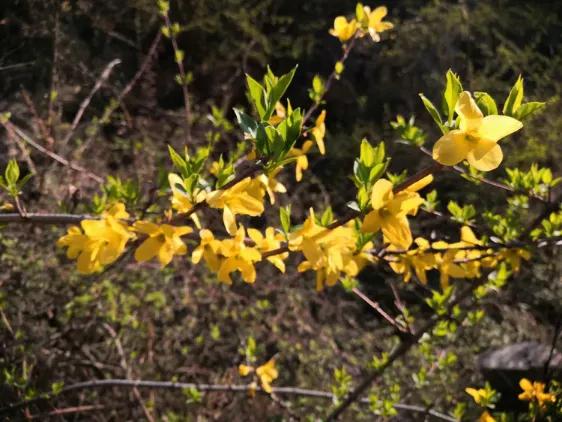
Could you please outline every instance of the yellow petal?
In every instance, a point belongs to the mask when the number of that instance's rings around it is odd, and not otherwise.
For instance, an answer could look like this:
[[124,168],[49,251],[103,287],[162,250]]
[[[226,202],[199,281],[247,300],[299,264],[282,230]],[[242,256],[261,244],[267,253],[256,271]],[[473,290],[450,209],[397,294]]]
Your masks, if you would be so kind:
[[406,188],[406,190],[412,192],[416,192],[422,189],[428,185],[433,181],[433,175],[429,174],[420,180],[412,184]]
[[472,144],[467,140],[464,132],[457,130],[452,130],[440,138],[435,144],[433,148],[433,158],[440,163],[447,166],[452,166],[457,164],[465,159],[472,148]]
[[468,132],[476,131],[481,124],[483,119],[483,114],[468,91],[465,91],[460,94],[456,105],[455,110],[461,119],[460,126],[461,131]]
[[393,186],[391,182],[385,179],[379,179],[374,185],[372,190],[371,199],[371,204],[374,210],[378,210],[382,208],[388,201],[392,199],[393,195],[392,190]]
[[[480,140],[478,143],[478,147],[470,151],[467,156],[467,160],[472,166],[481,171],[490,171],[496,169],[501,163],[503,159],[503,153],[500,146],[491,141]],[[483,155],[482,151],[486,151]],[[491,148],[487,148],[491,146]]]
[[483,118],[482,123],[479,127],[477,132],[479,137],[496,142],[505,137],[521,129],[523,126],[522,122],[512,117],[500,115],[490,115]]
[[137,262],[144,262],[149,260],[158,255],[159,250],[162,245],[162,241],[155,237],[149,237],[137,248],[134,255]]
[[252,372],[253,372],[254,368],[250,366],[242,364],[240,364],[239,367],[239,375],[243,377],[247,376],[248,375]]
[[361,228],[361,231],[365,233],[376,233],[380,229],[381,225],[381,220],[378,211],[373,211],[366,215]]
[[227,231],[230,235],[234,235],[236,233],[237,229],[236,221],[235,216],[231,210],[228,206],[225,206],[223,210],[223,222],[225,227]]
[[405,217],[398,218],[392,215],[385,217],[382,221],[382,229],[384,237],[389,243],[402,249],[408,249],[413,241],[407,218]]
[[386,7],[384,6],[380,6],[376,8],[370,13],[369,19],[370,23],[373,22],[380,22],[387,15],[388,11]]

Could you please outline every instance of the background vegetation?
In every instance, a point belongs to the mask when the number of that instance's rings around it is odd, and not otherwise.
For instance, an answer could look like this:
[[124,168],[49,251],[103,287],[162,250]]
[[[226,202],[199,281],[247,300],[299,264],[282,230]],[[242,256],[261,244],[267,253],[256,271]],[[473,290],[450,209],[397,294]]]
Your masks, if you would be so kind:
[[[133,378],[219,384],[241,383],[237,368],[249,352],[262,362],[276,354],[280,373],[276,386],[297,386],[326,391],[345,389],[379,353],[394,345],[396,332],[373,309],[340,286],[316,293],[311,276],[290,270],[282,277],[264,267],[255,285],[239,283],[226,287],[188,260],[176,260],[162,272],[156,265],[138,265],[126,258],[118,267],[97,275],[82,277],[55,246],[61,227],[7,226],[0,229],[0,407],[81,381],[108,378]],[[177,70],[170,41],[158,36],[162,22],[152,0],[75,1],[9,0],[0,5],[0,112],[11,112],[11,121],[41,145],[93,173],[73,170],[26,146],[7,130],[0,132],[1,166],[14,157],[38,175],[30,181],[23,198],[27,209],[78,212],[96,212],[93,194],[103,197],[96,175],[118,177],[124,184],[112,183],[140,211],[153,199],[164,203],[165,168],[170,168],[166,144],[183,149],[183,93],[174,80]],[[503,100],[518,74],[524,74],[526,96],[549,103],[525,128],[525,132],[503,143],[507,165],[527,170],[535,162],[560,175],[561,160],[561,2],[397,0],[387,4],[396,27],[380,44],[361,44],[346,64],[346,71],[327,96],[327,156],[314,156],[304,182],[295,186],[291,170],[280,176],[292,194],[280,198],[281,204],[292,204],[294,221],[302,221],[309,206],[322,208],[330,202],[338,215],[343,215],[353,185],[348,177],[362,138],[385,140],[393,158],[391,171],[416,170],[427,160],[412,147],[398,143],[389,122],[398,114],[415,116],[431,141],[440,135],[426,115],[417,92],[439,99],[446,70],[458,72],[468,90],[484,90]],[[327,32],[335,16],[353,11],[356,2],[336,0],[178,0],[172,2],[171,19],[185,26],[177,41],[184,52],[193,114],[192,147],[216,140],[219,152],[232,151],[242,134],[232,126],[234,106],[247,107],[243,73],[260,76],[268,63],[277,74],[299,65],[289,96],[295,104],[308,104],[308,91],[314,74],[329,75],[342,45]],[[372,390],[384,405],[400,390],[400,401],[452,413],[470,399],[463,391],[466,386],[484,384],[476,365],[479,352],[526,339],[550,345],[560,328],[562,291],[559,249],[551,249],[497,292],[484,299],[485,315],[476,327],[467,325],[426,347],[421,346],[386,372]],[[105,388],[71,392],[48,402],[39,402],[10,417],[94,420],[279,420],[325,414],[331,400],[291,396],[291,405],[259,395],[250,400],[246,393],[145,390]],[[451,172],[438,180],[441,212],[450,199],[492,210],[505,205],[504,194],[467,183]],[[361,274],[360,289],[391,313],[398,313],[390,286],[401,281],[387,270],[375,266]],[[428,312],[424,287],[411,283],[400,297],[410,310]],[[72,120],[110,61],[120,59],[91,99],[79,124],[73,128]],[[368,405],[356,405],[347,420],[374,419]],[[52,411],[83,405],[98,406],[84,412],[55,416]],[[440,229],[456,239],[458,226],[442,222]],[[416,229],[431,234],[432,227],[422,221]],[[137,84],[121,99],[120,95],[133,79]],[[469,405],[466,420],[477,417],[477,411]],[[422,420],[402,412],[398,420]],[[505,176],[502,168],[491,174],[498,180]],[[133,78],[146,65],[138,80]]]

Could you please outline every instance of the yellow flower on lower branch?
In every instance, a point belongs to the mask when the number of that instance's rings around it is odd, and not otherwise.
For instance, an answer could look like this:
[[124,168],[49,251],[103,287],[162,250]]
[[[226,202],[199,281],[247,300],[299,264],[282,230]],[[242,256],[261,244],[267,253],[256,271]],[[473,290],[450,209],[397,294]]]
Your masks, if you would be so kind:
[[309,164],[307,154],[314,144],[311,140],[306,140],[303,144],[301,148],[297,148],[293,147],[289,152],[290,157],[296,157],[295,178],[297,182],[301,182],[303,175],[303,171],[307,169]]
[[223,259],[220,255],[221,241],[217,239],[215,239],[213,234],[210,230],[204,229],[199,232],[200,239],[200,243],[194,250],[192,254],[192,260],[194,264],[198,264],[202,258],[204,259],[210,269],[214,272],[218,272]]
[[275,359],[273,358],[261,366],[256,369],[256,373],[258,377],[265,392],[270,393],[272,392],[271,384],[274,380],[278,378],[278,371],[276,367]]
[[[389,264],[394,272],[403,276],[404,282],[409,282],[413,273],[415,273],[420,282],[425,285],[428,281],[426,272],[432,269],[436,264],[436,255],[430,252],[425,252],[430,248],[430,244],[425,238],[416,238],[414,242],[416,243],[417,249],[410,250],[405,253],[394,258],[394,261],[390,261]],[[392,246],[387,249],[390,251],[395,250],[395,247]]]
[[166,266],[172,259],[174,255],[185,255],[187,252],[187,248],[180,237],[193,232],[192,228],[188,226],[174,226],[166,224],[159,225],[148,221],[137,221],[133,226],[134,230],[148,236],[146,240],[135,250],[135,259],[139,262],[143,262],[148,261],[155,257],[157,257],[162,267]]
[[[249,236],[255,244],[255,247],[262,253],[271,251],[277,249],[281,246],[281,242],[284,241],[284,235],[280,233],[275,233],[275,229],[272,227],[268,227],[265,231],[265,237],[258,229],[248,228],[248,234]],[[265,258],[283,273],[285,272],[285,265],[284,260],[288,257],[288,253],[282,253]]]
[[71,259],[77,259],[77,268],[79,273],[88,274],[100,271],[105,266],[115,261],[123,252],[127,243],[134,235],[130,230],[129,226],[121,220],[130,217],[122,203],[118,203],[103,213],[100,220],[83,220],[79,226],[73,226],[69,228],[67,234],[58,240],[57,245],[61,247],[68,247],[67,257]]
[[540,382],[532,382],[525,378],[521,379],[519,384],[523,392],[518,395],[519,400],[528,401],[536,401],[540,407],[544,407],[547,402],[553,403],[556,402],[556,396],[551,393],[544,393],[545,384]]
[[265,190],[260,180],[247,177],[229,189],[223,190],[219,190],[212,192],[207,195],[207,203],[214,208],[223,209],[223,222],[227,231],[230,235],[234,235],[237,231],[236,214],[255,216],[261,215],[264,211],[263,198],[264,200]]
[[[264,364],[256,368],[255,367],[243,364],[240,364],[238,368],[239,375],[243,377],[247,376],[255,372],[260,381],[262,387],[264,391],[270,394],[272,391],[271,383],[278,378],[278,371],[276,365],[275,358],[272,358]],[[255,383],[251,383],[249,390],[250,396],[254,396],[256,387]]]
[[254,283],[256,278],[256,272],[254,264],[261,260],[261,253],[254,247],[246,246],[246,233],[245,229],[242,225],[236,233],[235,237],[221,241],[220,251],[224,258],[221,263],[218,272],[218,280],[230,285],[232,282],[230,275],[231,272],[239,271],[244,281],[248,283]]
[[393,185],[389,180],[383,179],[379,179],[374,185],[372,189],[371,200],[372,211],[367,214],[363,222],[361,230],[364,232],[370,232],[375,233],[382,229],[384,241],[400,249],[408,249],[413,242],[407,215],[415,215],[420,205],[423,204],[423,200],[417,192],[431,182],[434,178],[430,175],[406,189],[396,194],[393,193]]

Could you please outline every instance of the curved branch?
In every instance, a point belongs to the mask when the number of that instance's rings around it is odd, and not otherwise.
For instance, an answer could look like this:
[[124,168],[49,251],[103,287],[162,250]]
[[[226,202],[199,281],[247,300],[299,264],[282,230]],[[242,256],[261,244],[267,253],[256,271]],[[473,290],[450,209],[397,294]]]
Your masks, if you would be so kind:
[[[212,392],[228,392],[247,393],[250,389],[268,395],[261,387],[250,384],[207,384],[161,381],[141,380],[119,379],[104,379],[102,380],[94,380],[76,383],[65,387],[56,395],[50,394],[46,394],[41,397],[16,403],[0,409],[0,415],[7,415],[33,404],[49,401],[61,395],[74,391],[88,389],[110,387],[150,389],[195,389],[199,391]],[[289,395],[325,399],[333,401],[336,397],[332,393],[323,391],[294,387],[272,387],[272,394],[277,395]],[[456,422],[456,419],[446,414],[420,406],[396,403],[394,406],[396,409],[420,413],[429,414],[444,421]],[[360,402],[366,404],[370,403],[369,398],[362,398]]]

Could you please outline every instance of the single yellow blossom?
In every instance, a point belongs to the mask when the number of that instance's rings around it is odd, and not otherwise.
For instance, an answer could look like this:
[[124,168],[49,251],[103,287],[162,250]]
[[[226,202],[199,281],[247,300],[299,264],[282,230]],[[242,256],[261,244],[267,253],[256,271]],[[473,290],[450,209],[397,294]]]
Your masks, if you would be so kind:
[[343,44],[354,36],[357,30],[357,23],[355,18],[348,22],[344,16],[337,16],[334,21],[334,27],[329,31],[331,35],[337,37]]
[[496,420],[488,411],[484,411],[480,416],[478,420],[478,422],[496,422]]
[[[435,254],[425,251],[431,247],[429,243],[425,238],[416,238],[413,242],[417,244],[417,249],[407,251],[407,252],[401,255],[397,256],[395,261],[390,261],[389,264],[394,272],[403,276],[404,282],[409,282],[413,273],[415,273],[420,282],[425,285],[428,281],[426,272],[434,267],[436,263],[436,259]],[[388,247],[389,251],[396,250],[396,246]]]
[[295,178],[298,183],[302,180],[303,171],[307,169],[309,165],[307,155],[306,155],[314,144],[311,140],[305,141],[300,149],[294,147],[290,150],[289,155],[296,158]]
[[159,225],[151,222],[141,220],[136,222],[133,226],[133,229],[148,236],[140,246],[135,250],[135,259],[139,262],[143,262],[148,261],[155,257],[157,257],[162,267],[166,266],[172,259],[174,255],[185,255],[187,252],[187,248],[180,237],[193,232],[192,228],[188,226],[174,226],[166,224]]
[[223,209],[223,222],[226,229],[230,235],[234,235],[238,228],[236,222],[236,214],[255,216],[261,215],[264,211],[263,200],[265,193],[262,183],[258,179],[254,179],[247,177],[229,189],[223,190],[219,190],[212,192],[207,195],[207,203],[214,208]]
[[440,163],[447,166],[455,165],[466,159],[472,166],[481,171],[489,171],[498,167],[504,157],[501,147],[497,144],[499,140],[517,131],[523,127],[522,123],[516,119],[508,116],[498,115],[489,115],[485,117],[468,91],[463,91],[459,97],[455,109],[460,118],[460,127],[445,134],[435,144],[433,150],[433,158]]
[[382,21],[388,12],[387,8],[384,6],[377,7],[372,12],[368,6],[364,6],[365,17],[366,16],[368,20],[368,31],[373,41],[377,42],[381,40],[379,34],[385,31],[392,29],[394,26],[393,24],[387,21]]
[[530,401],[536,401],[540,407],[544,407],[547,402],[555,403],[557,397],[551,393],[544,393],[545,384],[540,382],[532,382],[525,378],[521,379],[519,384],[523,392],[518,395],[519,400]]
[[400,249],[408,249],[413,240],[411,234],[407,215],[415,215],[420,205],[424,203],[417,191],[433,181],[431,174],[420,181],[395,195],[392,190],[393,186],[391,182],[385,179],[379,179],[373,187],[371,197],[371,205],[373,209],[364,219],[361,230],[364,232],[370,232],[375,233],[382,229],[385,242],[395,246]]
[[320,154],[323,155],[325,154],[325,146],[324,139],[326,130],[325,123],[326,112],[324,109],[317,118],[315,122],[315,125],[310,131],[312,138],[318,147]]
[[257,178],[262,184],[268,195],[271,204],[275,204],[275,193],[286,193],[287,191],[285,186],[276,179],[276,176],[281,169],[281,166],[269,175],[261,174]]
[[100,220],[83,220],[79,226],[73,226],[69,228],[67,234],[58,240],[57,245],[63,247],[68,247],[67,257],[71,259],[77,259],[77,269],[79,273],[88,274],[100,271],[104,266],[113,262],[122,254],[129,239],[133,237],[128,225],[120,220],[128,218],[129,214],[125,210],[124,204],[118,203],[111,207],[108,211],[103,213]]
[[278,371],[276,367],[275,361],[274,357],[267,362],[261,366],[256,369],[256,374],[260,380],[263,390],[268,393],[271,393],[272,391],[271,383],[278,378]]
[[246,232],[244,227],[240,226],[236,233],[235,237],[221,241],[221,253],[225,258],[221,263],[218,272],[218,280],[229,285],[233,283],[229,274],[235,271],[239,271],[244,281],[248,283],[254,283],[256,278],[256,272],[254,264],[261,260],[261,253],[254,247],[246,246]]
[[210,230],[204,229],[199,232],[200,240],[200,244],[192,251],[192,261],[194,264],[198,264],[202,258],[204,259],[210,269],[217,273],[223,260],[220,255],[221,241],[214,238],[213,234]]
[[247,376],[254,371],[254,367],[243,364],[240,364],[238,368],[239,374],[239,375],[243,377]]
[[187,188],[183,179],[178,174],[171,173],[167,176],[172,193],[172,200],[171,198],[172,208],[181,213],[185,213],[191,210],[195,204],[204,201],[206,196],[206,192],[201,190],[198,191],[194,198],[190,197],[187,192]]
[[[255,244],[255,247],[262,253],[277,249],[281,246],[281,242],[284,240],[284,236],[280,233],[275,233],[275,230],[272,226],[265,229],[265,237],[258,229],[248,228],[248,234],[249,236]],[[285,265],[284,261],[288,256],[288,252],[267,257],[267,260],[271,263],[283,273],[285,272]]]
[[499,252],[499,257],[506,260],[510,265],[513,272],[519,272],[522,258],[527,261],[531,259],[531,253],[527,250],[519,248],[512,249],[504,249]]

